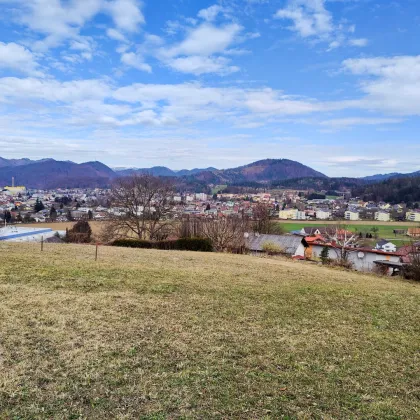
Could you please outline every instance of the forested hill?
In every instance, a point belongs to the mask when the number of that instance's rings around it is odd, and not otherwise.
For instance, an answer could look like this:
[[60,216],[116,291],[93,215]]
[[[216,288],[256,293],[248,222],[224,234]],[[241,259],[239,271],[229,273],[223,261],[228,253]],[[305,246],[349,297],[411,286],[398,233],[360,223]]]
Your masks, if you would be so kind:
[[368,182],[360,178],[348,178],[344,177],[338,178],[332,178],[308,177],[306,178],[299,178],[274,181],[270,184],[272,188],[289,188],[305,190],[318,190],[316,191],[326,190],[345,191],[360,186],[368,185]]
[[415,203],[420,203],[420,176],[415,177],[410,177],[389,179],[379,183],[362,185],[353,189],[353,195],[361,198],[366,201],[384,201],[392,203],[399,203],[404,202],[409,206]]

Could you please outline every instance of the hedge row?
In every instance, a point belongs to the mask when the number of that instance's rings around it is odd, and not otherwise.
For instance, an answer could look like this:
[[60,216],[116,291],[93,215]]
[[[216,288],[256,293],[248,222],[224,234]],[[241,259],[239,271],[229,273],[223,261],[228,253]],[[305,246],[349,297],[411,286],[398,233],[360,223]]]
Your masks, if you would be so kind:
[[124,247],[138,248],[149,249],[172,250],[186,250],[191,251],[210,252],[214,251],[210,240],[201,238],[179,238],[181,239],[173,240],[151,241],[145,240],[127,239],[123,239],[115,240],[112,244],[113,246]]

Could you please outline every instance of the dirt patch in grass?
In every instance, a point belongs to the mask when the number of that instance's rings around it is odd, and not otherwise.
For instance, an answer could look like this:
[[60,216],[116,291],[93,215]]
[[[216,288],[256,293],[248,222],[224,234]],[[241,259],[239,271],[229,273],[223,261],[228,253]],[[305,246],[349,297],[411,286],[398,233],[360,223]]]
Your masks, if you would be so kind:
[[215,254],[111,248],[100,247],[99,262],[94,262],[94,248],[90,246],[46,245],[44,252],[32,244],[0,244],[0,418],[227,418],[375,418],[379,419],[418,418],[419,412],[420,286],[399,280],[349,273],[286,260]]

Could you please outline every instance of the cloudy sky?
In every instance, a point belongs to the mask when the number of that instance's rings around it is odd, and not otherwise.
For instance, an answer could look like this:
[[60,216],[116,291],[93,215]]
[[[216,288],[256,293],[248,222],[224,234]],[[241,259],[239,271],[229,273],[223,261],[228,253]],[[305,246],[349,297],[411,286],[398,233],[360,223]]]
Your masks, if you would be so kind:
[[77,161],[99,160],[111,166],[142,167],[165,165],[175,169],[214,166],[220,168],[232,167],[265,158],[287,158],[299,161],[332,176],[358,176],[395,171],[408,172],[420,169],[420,54],[418,41],[420,33],[420,10],[416,0],[45,0],[0,0],[0,157],[52,158]]

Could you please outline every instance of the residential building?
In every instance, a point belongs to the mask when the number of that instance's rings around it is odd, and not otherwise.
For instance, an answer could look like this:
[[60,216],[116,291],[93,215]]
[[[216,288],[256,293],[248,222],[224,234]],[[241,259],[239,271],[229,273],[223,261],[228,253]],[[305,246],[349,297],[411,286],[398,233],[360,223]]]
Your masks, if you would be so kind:
[[344,216],[346,220],[355,221],[359,220],[359,213],[357,211],[353,210],[349,210],[344,213]]
[[375,213],[375,217],[374,215],[375,220],[379,221],[383,221],[386,222],[390,221],[390,213],[385,211],[378,211],[376,212]]
[[196,200],[203,201],[207,201],[208,197],[207,198],[207,194],[203,193],[199,193],[195,194],[195,196]]
[[378,250],[386,252],[396,252],[397,250],[397,248],[395,244],[384,239],[382,239],[376,244],[375,249]]
[[304,211],[299,211],[299,209],[296,213],[296,220],[306,220],[307,216],[306,218],[306,212]]
[[316,218],[322,220],[326,220],[330,218],[331,217],[331,213],[330,210],[326,209],[320,209],[316,211]]
[[[403,254],[398,252],[386,252],[379,250],[374,250],[363,248],[347,248],[348,254],[348,261],[351,262],[354,268],[359,271],[372,271],[378,263],[400,265]],[[315,243],[311,245],[312,257],[317,257],[319,258],[324,247],[328,247],[329,250],[328,257],[332,259],[340,259],[340,250],[330,244],[320,243]],[[393,271],[390,267],[389,274]]]
[[415,210],[413,211],[408,211],[406,214],[406,220],[414,222],[420,222],[420,210]]
[[298,211],[299,210],[291,208],[293,209],[288,209],[280,210],[279,213],[279,218],[284,220],[291,219],[297,219],[297,215]]
[[283,210],[279,210],[279,218],[285,220],[289,219],[298,220],[306,220],[306,215],[305,211],[300,211],[297,209],[287,209]]

